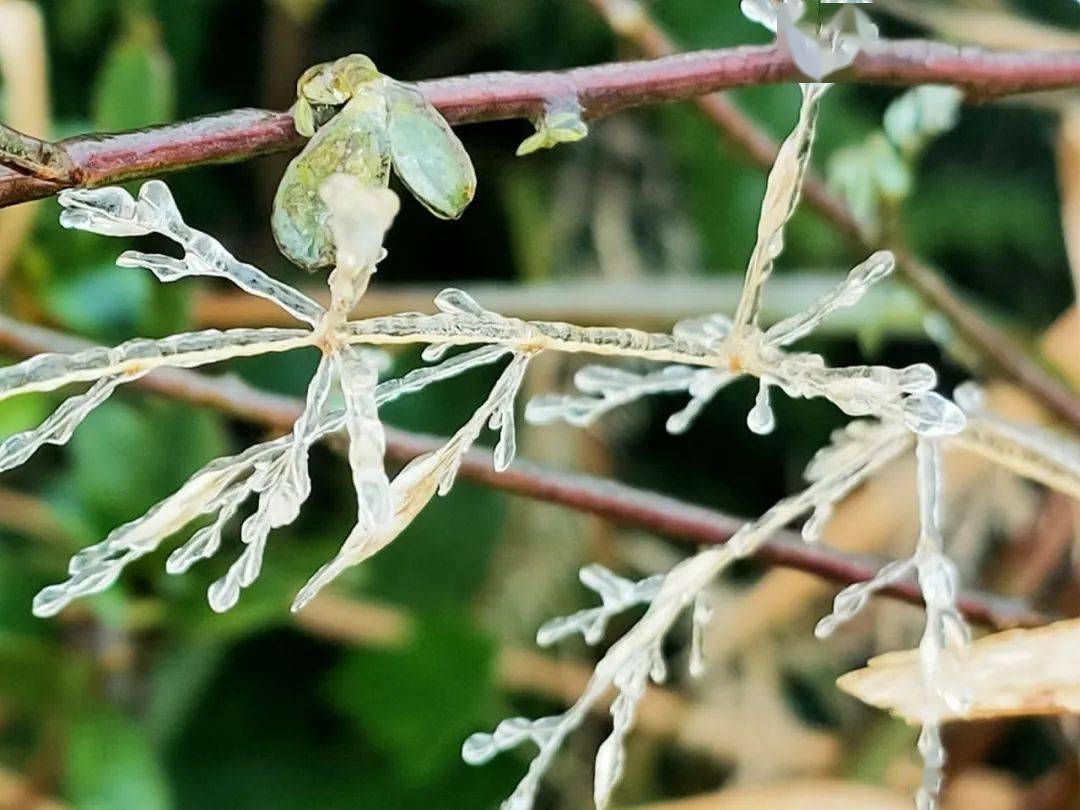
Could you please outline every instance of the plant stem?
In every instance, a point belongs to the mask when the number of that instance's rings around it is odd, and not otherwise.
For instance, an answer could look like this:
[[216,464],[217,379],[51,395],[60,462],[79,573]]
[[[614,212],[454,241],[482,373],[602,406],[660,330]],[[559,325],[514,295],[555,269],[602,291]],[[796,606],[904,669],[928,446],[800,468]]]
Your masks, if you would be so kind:
[[[678,101],[736,87],[797,81],[802,78],[790,57],[774,45],[697,51],[643,61],[610,63],[564,71],[484,73],[419,82],[417,86],[451,123],[539,117],[552,101],[577,100],[586,118],[597,118],[626,108],[665,101]],[[185,169],[197,165],[235,161],[294,147],[302,142],[288,113],[241,109],[149,129],[105,135],[83,135],[48,145],[69,156],[71,169],[57,179],[23,174],[12,169],[0,172],[0,207],[51,195],[65,187],[102,185]],[[998,53],[919,40],[879,44],[857,58],[851,67],[831,77],[831,81],[905,86],[931,82],[957,85],[978,100],[1009,94],[1072,87],[1080,83],[1080,53]],[[745,142],[757,142],[756,153],[764,157],[766,143],[748,128],[741,135]],[[19,164],[17,154],[8,153],[7,162]]]
[[74,168],[64,149],[48,141],[44,141],[24,134],[0,123],[0,163],[8,164],[41,179],[62,181],[71,175]]
[[[466,455],[459,472],[463,477],[498,489],[604,517],[614,522],[701,545],[724,544],[746,521],[662,495],[590,476],[562,473],[519,461],[502,474],[493,470],[490,452],[473,450]],[[281,431],[290,430],[303,407],[300,399],[262,392],[236,380],[225,380],[182,369],[162,368],[132,384],[177,400],[210,407],[233,417]],[[845,585],[872,579],[880,566],[880,560],[855,557],[820,545],[807,545],[792,532],[779,531],[754,556],[765,563],[793,568]],[[976,592],[964,592],[958,600],[961,611],[970,621],[997,629],[1045,624],[1049,619],[1023,603]],[[19,355],[80,351],[91,346],[83,340],[38,327],[24,325],[0,315],[0,349]],[[386,428],[387,456],[402,463],[443,446],[445,438]],[[914,604],[921,604],[921,595],[915,581],[900,581],[880,593]]]

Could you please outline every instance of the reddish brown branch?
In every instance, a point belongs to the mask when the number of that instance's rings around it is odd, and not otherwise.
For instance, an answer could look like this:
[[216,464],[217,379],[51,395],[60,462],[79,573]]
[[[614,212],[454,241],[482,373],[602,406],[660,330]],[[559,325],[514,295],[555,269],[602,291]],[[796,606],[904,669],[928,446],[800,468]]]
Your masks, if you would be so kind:
[[[605,64],[559,72],[481,74],[420,82],[419,87],[452,123],[537,117],[549,101],[576,97],[587,117],[596,118],[625,108],[664,101],[678,101],[737,87],[793,81],[801,78],[790,57],[773,45],[692,52],[652,60]],[[74,166],[67,179],[49,180],[13,169],[0,172],[0,207],[47,196],[69,185],[99,185],[173,171],[207,163],[235,161],[296,146],[299,141],[286,114],[255,110],[239,110],[135,132],[82,136],[59,142]],[[903,85],[932,82],[958,85],[979,99],[1012,93],[1072,87],[1080,83],[1080,53],[997,53],[916,40],[883,44],[860,56],[852,67],[831,78],[835,81]]]
[[[494,471],[489,452],[471,451],[460,468],[463,477],[495,488],[600,516],[615,522],[701,545],[725,543],[742,524],[743,520],[648,491],[593,477],[559,472],[519,461],[502,474]],[[180,369],[160,369],[134,384],[177,400],[212,407],[228,415],[280,431],[289,430],[302,409],[301,400],[259,391],[244,384]],[[791,532],[780,532],[755,555],[764,562],[800,570],[843,585],[873,579],[882,561],[857,557],[819,545],[807,545]],[[1047,618],[1021,602],[976,592],[964,592],[957,603],[968,620],[997,629],[1046,624]],[[84,341],[0,316],[0,350],[18,355],[77,351],[90,345]],[[402,463],[442,446],[444,438],[387,428],[387,455]],[[919,588],[915,581],[903,581],[883,589],[881,593],[914,604],[923,604]]]

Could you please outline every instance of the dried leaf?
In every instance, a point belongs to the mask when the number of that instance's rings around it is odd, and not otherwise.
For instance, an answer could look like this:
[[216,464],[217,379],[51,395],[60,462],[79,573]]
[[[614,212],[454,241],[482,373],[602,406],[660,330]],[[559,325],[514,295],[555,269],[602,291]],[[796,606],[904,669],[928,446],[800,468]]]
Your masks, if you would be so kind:
[[[1080,619],[1073,619],[1030,630],[1012,630],[987,636],[972,644],[966,659],[959,663],[972,700],[967,712],[944,711],[943,720],[982,719],[1006,716],[1051,715],[1080,712]],[[837,682],[841,689],[869,704],[886,709],[912,723],[920,723],[926,700],[917,649],[877,656],[866,667],[843,675]]]
[[857,807],[861,810],[910,810],[911,798],[891,789],[836,780],[804,780],[774,785],[737,787],[709,794],[668,802],[650,805],[640,810],[758,810],[763,807],[772,810],[846,810]]

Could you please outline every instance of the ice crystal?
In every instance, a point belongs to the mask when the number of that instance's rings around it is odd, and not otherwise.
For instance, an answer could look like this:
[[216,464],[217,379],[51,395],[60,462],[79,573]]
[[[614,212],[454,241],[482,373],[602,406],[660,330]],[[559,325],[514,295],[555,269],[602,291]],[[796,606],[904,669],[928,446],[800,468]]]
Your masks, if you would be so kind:
[[600,596],[602,601],[602,607],[582,610],[570,616],[550,620],[540,627],[537,633],[537,643],[541,646],[548,646],[568,636],[580,633],[588,644],[596,644],[603,638],[609,618],[635,605],[649,603],[655,598],[663,580],[663,576],[655,576],[636,582],[618,576],[601,565],[593,564],[581,569],[579,576],[582,583]]

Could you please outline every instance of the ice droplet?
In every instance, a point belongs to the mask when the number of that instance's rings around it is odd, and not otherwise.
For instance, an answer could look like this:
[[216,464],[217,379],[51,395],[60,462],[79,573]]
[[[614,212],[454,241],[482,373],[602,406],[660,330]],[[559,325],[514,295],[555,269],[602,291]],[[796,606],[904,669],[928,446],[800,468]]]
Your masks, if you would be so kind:
[[934,392],[927,392],[907,397],[902,404],[902,415],[905,425],[916,434],[927,437],[935,437],[958,434],[966,426],[966,419],[959,407],[944,397]]
[[833,514],[833,508],[831,504],[820,504],[814,510],[810,517],[806,520],[801,528],[801,535],[804,541],[808,543],[815,543],[820,541],[825,526]]
[[546,104],[542,116],[533,122],[537,131],[522,142],[516,150],[516,155],[520,157],[542,149],[552,148],[559,144],[578,141],[586,137],[589,129],[582,116],[582,108],[575,94],[570,96],[550,101]]
[[704,674],[706,667],[706,661],[704,649],[704,631],[712,616],[712,609],[704,591],[700,591],[695,598],[692,614],[691,641],[691,649],[689,661],[689,672],[692,677],[698,678]]
[[967,414],[973,414],[985,409],[985,392],[979,384],[969,380],[957,386],[954,391],[953,396],[955,403]]
[[763,378],[760,382],[754,405],[747,415],[747,426],[753,432],[759,435],[765,435],[771,433],[775,427],[775,417],[769,401],[769,385]]

